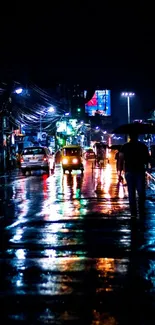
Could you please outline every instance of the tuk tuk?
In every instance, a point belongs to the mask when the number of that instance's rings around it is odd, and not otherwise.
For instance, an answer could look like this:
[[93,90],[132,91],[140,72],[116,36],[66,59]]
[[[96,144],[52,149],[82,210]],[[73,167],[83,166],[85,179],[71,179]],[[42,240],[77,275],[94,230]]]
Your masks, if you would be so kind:
[[81,172],[82,174],[84,170],[82,154],[82,150],[81,146],[77,145],[67,145],[62,148],[62,164],[63,172],[64,174],[67,169],[71,174],[72,170],[81,170]]

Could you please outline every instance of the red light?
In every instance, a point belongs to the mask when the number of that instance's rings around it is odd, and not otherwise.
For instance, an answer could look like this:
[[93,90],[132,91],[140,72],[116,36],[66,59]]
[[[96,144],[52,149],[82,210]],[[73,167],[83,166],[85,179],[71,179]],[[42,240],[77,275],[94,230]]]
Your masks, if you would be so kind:
[[21,157],[20,162],[24,162],[24,159],[22,158]]
[[47,158],[45,157],[44,156],[43,161],[47,161]]

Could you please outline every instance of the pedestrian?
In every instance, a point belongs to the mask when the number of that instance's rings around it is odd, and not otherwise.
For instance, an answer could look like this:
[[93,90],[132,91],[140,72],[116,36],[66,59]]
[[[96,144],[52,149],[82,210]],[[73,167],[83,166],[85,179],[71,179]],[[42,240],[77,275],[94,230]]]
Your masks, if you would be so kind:
[[119,158],[119,151],[117,151],[115,155],[116,165],[116,169],[118,176],[118,182],[123,182],[123,178],[122,174],[123,168],[123,160],[122,163],[120,163]]
[[12,163],[12,167],[13,169],[16,168],[17,159],[16,158],[16,154],[14,149],[12,149],[11,156]]
[[138,197],[138,205],[139,215],[142,216],[144,215],[145,201],[145,172],[148,167],[149,159],[149,154],[147,146],[143,143],[139,141],[138,140],[138,134],[130,134],[130,140],[129,142],[124,144],[121,149],[119,155],[119,170],[121,174],[121,168],[122,164],[124,165],[124,169],[128,190],[129,198],[129,202],[131,214],[131,216],[137,216],[137,212],[136,193],[137,191]]
[[60,164],[62,155],[62,153],[60,149],[58,149],[55,154],[55,162],[58,164]]

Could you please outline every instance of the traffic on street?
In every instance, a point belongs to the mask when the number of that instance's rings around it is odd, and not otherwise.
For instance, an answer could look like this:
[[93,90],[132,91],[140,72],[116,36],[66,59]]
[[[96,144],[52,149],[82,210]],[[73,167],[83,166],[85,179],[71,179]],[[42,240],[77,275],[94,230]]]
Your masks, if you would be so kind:
[[[34,171],[30,174],[23,175],[20,168],[0,177],[0,227],[1,231],[0,270],[0,301],[1,307],[0,320],[1,324],[59,324],[131,324],[131,320],[147,320],[147,324],[151,324],[151,319],[154,315],[154,300],[153,296],[155,285],[154,279],[155,275],[154,267],[155,263],[154,251],[155,247],[154,236],[154,210],[155,200],[153,179],[147,178],[147,199],[146,204],[147,216],[145,220],[136,219],[132,220],[130,215],[127,189],[125,181],[119,183],[113,151],[110,157],[105,163],[103,168],[96,167],[93,159],[84,161],[84,173],[77,171],[63,173],[61,164],[56,164],[54,173],[47,174],[39,171]],[[147,308],[141,309],[141,304],[146,304]]]

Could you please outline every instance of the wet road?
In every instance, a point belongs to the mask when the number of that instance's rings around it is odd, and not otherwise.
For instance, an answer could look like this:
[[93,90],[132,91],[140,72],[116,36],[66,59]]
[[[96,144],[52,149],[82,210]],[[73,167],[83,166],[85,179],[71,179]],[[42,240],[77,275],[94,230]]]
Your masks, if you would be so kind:
[[155,202],[154,185],[151,181],[147,186],[146,220],[131,221],[129,210],[126,186],[118,185],[114,166],[112,161],[102,169],[92,169],[92,162],[86,162],[84,177],[76,172],[71,175],[62,174],[61,167],[57,165],[54,175],[35,175],[23,177],[19,172],[14,172],[10,178],[6,177],[0,177],[0,312],[0,324],[72,324],[113,325],[120,324],[124,325],[133,323],[144,325],[153,324],[155,320],[155,222],[154,208]]

